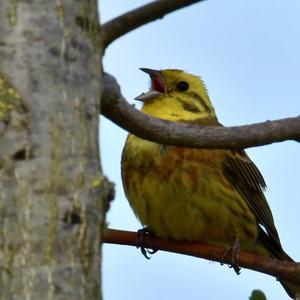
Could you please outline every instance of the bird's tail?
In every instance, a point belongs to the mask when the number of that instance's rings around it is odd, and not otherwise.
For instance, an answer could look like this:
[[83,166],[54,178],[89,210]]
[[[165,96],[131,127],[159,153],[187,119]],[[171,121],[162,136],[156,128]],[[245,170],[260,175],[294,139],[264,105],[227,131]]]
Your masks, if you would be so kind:
[[[291,262],[295,262],[283,249],[280,244],[276,243],[275,244],[269,236],[267,236],[262,230],[259,235],[259,239],[268,250],[270,254],[270,256],[279,260]],[[287,293],[291,298],[296,300],[300,300],[300,284],[295,284],[288,281],[282,280],[279,277],[279,281]]]
[[280,280],[279,281],[287,293],[291,298],[296,300],[300,300],[300,285],[297,285],[286,281]]
[[[279,281],[287,293],[291,298],[296,300],[300,300],[300,284],[295,284],[288,281],[282,280],[279,277]],[[277,250],[275,257],[276,258],[280,260],[291,262],[295,262],[288,254],[283,251],[285,250],[281,250],[279,253]]]

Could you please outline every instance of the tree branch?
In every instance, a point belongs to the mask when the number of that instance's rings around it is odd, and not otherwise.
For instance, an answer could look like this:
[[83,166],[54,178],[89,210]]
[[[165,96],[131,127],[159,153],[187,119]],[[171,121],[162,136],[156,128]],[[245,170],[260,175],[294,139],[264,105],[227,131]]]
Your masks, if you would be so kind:
[[184,7],[204,0],[163,0],[155,1],[133,10],[111,20],[107,22],[102,25],[103,43],[105,49],[110,43],[111,43],[118,38],[131,31],[141,26],[158,19],[161,18],[167,14]]
[[[233,264],[231,255],[224,256],[227,250],[221,247],[199,243],[185,242],[178,242],[173,240],[165,239],[155,236],[151,236],[151,238],[147,237],[141,242],[139,246],[152,249],[160,250],[182,254],[193,256],[231,265]],[[239,265],[242,267],[267,274],[285,280],[296,283],[300,283],[300,263],[282,261],[241,251],[239,259]],[[135,232],[110,229],[106,229],[103,234],[103,243],[133,246],[137,246],[137,236]]]
[[105,73],[103,77],[102,97],[101,101],[102,111],[103,115],[124,129],[141,138],[163,144],[199,148],[239,149],[265,145],[288,140],[300,141],[300,116],[296,117],[241,126],[227,127],[201,126],[193,124],[181,123],[177,123],[159,119],[144,114],[136,109],[125,100],[121,93],[119,85],[113,76]]

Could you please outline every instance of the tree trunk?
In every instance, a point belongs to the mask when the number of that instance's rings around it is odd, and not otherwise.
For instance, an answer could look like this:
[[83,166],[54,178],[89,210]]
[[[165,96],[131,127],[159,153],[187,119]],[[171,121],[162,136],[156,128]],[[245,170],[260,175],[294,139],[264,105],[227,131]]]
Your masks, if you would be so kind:
[[100,298],[100,236],[104,211],[101,197],[105,198],[106,181],[102,175],[99,160],[98,137],[98,123],[100,88],[100,62],[101,56],[98,12],[96,0],[88,1],[40,0],[24,1],[13,0],[0,2],[0,299],[87,299],[91,300]]

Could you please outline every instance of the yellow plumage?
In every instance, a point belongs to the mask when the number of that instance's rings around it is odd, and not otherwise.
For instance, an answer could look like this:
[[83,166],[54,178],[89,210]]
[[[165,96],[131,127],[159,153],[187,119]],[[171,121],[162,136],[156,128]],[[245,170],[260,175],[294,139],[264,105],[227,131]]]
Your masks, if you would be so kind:
[[[140,221],[152,231],[161,236],[175,239],[179,241],[197,241],[229,247],[238,241],[242,250],[249,251],[283,260],[291,260],[289,256],[283,251],[271,212],[263,193],[265,186],[264,179],[257,168],[244,151],[197,149],[162,145],[141,139],[129,133],[122,155],[122,177],[124,189],[129,202]],[[152,83],[150,91],[136,98],[145,102],[141,110],[145,113],[163,119],[178,122],[190,122],[201,125],[222,126],[218,121],[203,82],[200,78],[179,70],[165,70],[159,71],[147,69],[141,69],[150,75]],[[295,298],[300,289],[292,284],[282,282],[291,297]]]

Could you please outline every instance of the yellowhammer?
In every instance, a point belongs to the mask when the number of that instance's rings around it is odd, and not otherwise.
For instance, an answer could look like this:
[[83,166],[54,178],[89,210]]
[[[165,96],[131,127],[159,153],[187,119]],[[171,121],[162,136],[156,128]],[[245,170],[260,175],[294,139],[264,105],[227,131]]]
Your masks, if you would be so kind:
[[[265,182],[260,172],[244,151],[204,149],[196,149],[173,146],[168,146],[141,139],[129,133],[122,155],[122,178],[125,192],[130,204],[141,223],[159,236],[171,238],[181,241],[196,241],[230,247],[237,242],[242,250],[283,260],[292,261],[282,248],[270,208],[263,193]],[[218,120],[204,84],[200,78],[176,69],[160,70],[140,69],[150,75],[152,84],[150,91],[135,98],[144,102],[142,112],[159,118],[176,122],[190,122],[195,124],[221,126]],[[300,295],[300,287],[286,282],[281,282],[288,293],[293,299]]]

